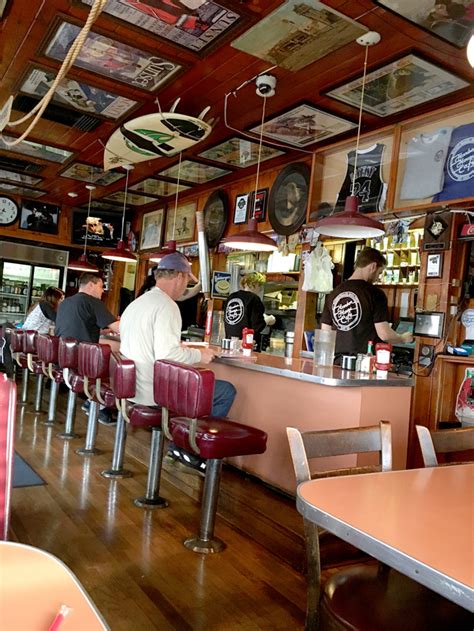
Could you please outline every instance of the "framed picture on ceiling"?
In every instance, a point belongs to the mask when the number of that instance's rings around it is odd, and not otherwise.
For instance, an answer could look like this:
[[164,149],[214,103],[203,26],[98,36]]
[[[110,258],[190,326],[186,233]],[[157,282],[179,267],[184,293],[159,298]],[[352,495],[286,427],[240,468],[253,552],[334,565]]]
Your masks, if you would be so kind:
[[471,36],[473,23],[472,6],[472,0],[458,0],[454,2],[438,2],[434,0],[426,2],[413,2],[413,0],[373,0],[377,4],[387,9],[459,48],[466,47]]
[[129,187],[129,191],[148,196],[167,197],[174,194],[178,191],[179,192],[189,189],[190,187],[185,185],[152,178],[148,178]]
[[32,185],[32,186],[37,185],[42,181],[42,177],[35,177],[27,174],[19,173],[12,171],[6,169],[0,168],[0,180],[2,180],[17,183],[17,184]]
[[259,222],[265,221],[266,218],[267,200],[269,188],[264,188],[252,193],[251,197],[250,208],[250,217],[255,219]]
[[161,242],[163,229],[164,207],[159,209],[143,214],[142,221],[140,245],[140,250],[157,249],[161,246]]
[[[138,0],[108,0],[102,12],[146,31],[151,35],[156,35],[165,39],[172,43],[198,53],[219,39],[230,29],[237,24],[240,18],[239,14],[216,2],[209,0],[187,0],[178,2],[167,0],[160,2],[145,3]],[[93,0],[82,0],[82,4],[92,6]]]
[[[101,89],[68,76],[59,83],[53,95],[52,102],[68,106],[76,110],[114,120],[120,119],[138,106],[138,102]],[[57,72],[50,69],[35,67],[29,71],[24,79],[20,82],[19,89],[22,93],[41,99],[48,91],[56,78]]]
[[282,235],[290,235],[296,232],[305,221],[308,202],[310,175],[310,168],[305,163],[293,163],[284,168],[278,175],[271,189],[268,208],[269,218],[271,224],[276,233]]
[[38,198],[46,194],[46,192],[39,189],[36,189],[14,184],[10,182],[0,182],[0,191],[4,191],[14,195],[18,195],[26,197],[34,198]]
[[261,125],[251,128],[252,133],[259,134],[263,130],[263,136],[297,147],[303,147],[332,137],[357,127],[356,123],[344,119],[305,103],[291,109],[268,120]]
[[197,204],[194,200],[193,202],[184,203],[176,207],[172,206],[167,209],[166,224],[166,242],[173,240],[180,242],[193,240],[195,227]]
[[[242,168],[254,165],[258,162],[259,144],[246,139],[234,137],[209,149],[199,154],[200,157],[232,166]],[[284,151],[274,148],[262,145],[260,163],[284,154]]]
[[160,172],[159,175],[192,183],[197,184],[205,183],[231,173],[232,171],[215,166],[201,163],[190,160],[183,160],[180,165],[178,163]]
[[28,200],[22,200],[19,225],[21,229],[49,234],[58,234],[58,222],[60,207],[50,204]]
[[250,193],[244,193],[236,196],[233,223],[236,224],[241,224],[247,222],[247,215],[248,207],[249,203]]
[[28,140],[24,140],[13,146],[8,145],[3,141],[12,142],[16,137],[4,134],[0,137],[0,149],[10,152],[16,153],[57,163],[64,163],[74,155],[73,152],[57,147],[42,144]]
[[[368,73],[366,78],[363,109],[378,116],[385,117],[447,95],[453,92],[469,86],[469,83],[448,71],[423,59],[416,55],[410,54]],[[359,109],[361,98],[362,76],[352,81],[329,90],[325,93],[331,97]]]
[[[178,72],[182,66],[169,60],[92,31],[90,31],[75,61],[74,66],[99,74],[149,92],[154,92]],[[44,51],[44,55],[62,62],[83,26],[62,20],[57,25],[51,38]]]
[[97,185],[98,186],[106,186],[114,183],[125,176],[125,173],[110,170],[106,172],[100,167],[79,162],[73,162],[59,175],[62,177],[73,179]]

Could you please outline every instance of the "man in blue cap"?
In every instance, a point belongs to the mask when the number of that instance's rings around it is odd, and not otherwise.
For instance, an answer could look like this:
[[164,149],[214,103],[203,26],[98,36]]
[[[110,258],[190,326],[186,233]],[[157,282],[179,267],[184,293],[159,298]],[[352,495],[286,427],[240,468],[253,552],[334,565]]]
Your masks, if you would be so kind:
[[[153,367],[156,360],[165,359],[186,364],[209,364],[215,357],[214,351],[206,347],[199,349],[181,346],[181,331],[182,321],[180,312],[176,302],[184,294],[189,280],[199,282],[192,273],[191,265],[186,257],[180,253],[176,252],[162,258],[155,271],[156,286],[133,301],[125,310],[120,320],[121,352],[125,357],[134,360],[136,367],[136,395],[133,401],[140,404],[152,406],[156,405],[153,396]],[[212,416],[227,416],[236,394],[235,387],[227,381],[216,380],[214,393]],[[179,454],[180,460],[202,471],[205,466],[200,459],[190,454]]]

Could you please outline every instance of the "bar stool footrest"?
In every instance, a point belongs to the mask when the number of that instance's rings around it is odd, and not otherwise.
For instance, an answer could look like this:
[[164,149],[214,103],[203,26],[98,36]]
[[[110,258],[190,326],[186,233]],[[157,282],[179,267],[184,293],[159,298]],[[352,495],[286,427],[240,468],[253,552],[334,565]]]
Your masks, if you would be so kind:
[[84,456],[88,456],[99,455],[103,453],[103,451],[96,448],[87,449],[85,448],[80,448],[75,450],[76,454]]
[[217,538],[214,538],[206,540],[202,539],[199,537],[191,537],[193,538],[186,539],[183,544],[186,548],[196,553],[203,554],[210,554],[222,552],[226,548],[226,544],[221,540]]
[[149,499],[144,496],[134,499],[134,503],[137,507],[154,509],[155,508],[165,508],[168,506],[168,502],[164,498],[160,497],[153,499]]
[[73,432],[72,433],[62,432],[63,433],[58,433],[57,432],[56,437],[66,440],[70,440],[78,438],[81,436]]
[[101,472],[101,476],[105,478],[112,479],[119,479],[133,477],[132,471],[125,469],[120,469],[116,470],[112,469],[108,469]]
[[42,423],[40,424],[51,427],[55,425],[55,421],[51,419],[46,419],[40,422]]

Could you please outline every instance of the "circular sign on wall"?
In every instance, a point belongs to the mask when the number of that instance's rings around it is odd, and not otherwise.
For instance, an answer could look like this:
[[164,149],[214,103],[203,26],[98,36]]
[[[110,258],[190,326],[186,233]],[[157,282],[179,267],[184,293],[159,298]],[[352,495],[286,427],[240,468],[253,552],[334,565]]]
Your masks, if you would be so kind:
[[227,223],[228,215],[228,201],[227,194],[222,190],[217,190],[212,193],[207,200],[204,209],[204,221],[206,238],[209,247],[213,247],[217,246],[222,237]]
[[290,235],[296,232],[305,221],[307,209],[309,192],[310,173],[310,169],[305,163],[293,163],[284,168],[279,174],[276,179],[271,190],[269,202],[269,217],[271,225],[277,234],[286,235]]

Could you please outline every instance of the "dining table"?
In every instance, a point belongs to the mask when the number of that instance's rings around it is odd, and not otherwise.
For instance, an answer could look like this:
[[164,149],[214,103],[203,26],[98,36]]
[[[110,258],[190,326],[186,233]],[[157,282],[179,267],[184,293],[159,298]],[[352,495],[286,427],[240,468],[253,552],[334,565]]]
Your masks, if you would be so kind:
[[297,508],[304,518],[327,530],[375,558],[466,609],[474,612],[474,463],[447,466],[315,479],[299,485],[297,491]]
[[0,540],[0,628],[6,631],[103,631],[109,629],[94,603],[72,571],[58,558],[46,551],[24,544]]

